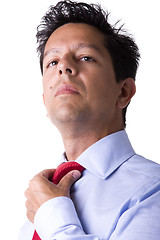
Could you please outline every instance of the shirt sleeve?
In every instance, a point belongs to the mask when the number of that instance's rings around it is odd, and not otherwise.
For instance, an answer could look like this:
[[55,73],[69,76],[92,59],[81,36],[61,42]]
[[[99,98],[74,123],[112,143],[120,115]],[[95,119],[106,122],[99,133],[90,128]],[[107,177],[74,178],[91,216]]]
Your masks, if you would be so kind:
[[61,240],[85,240],[83,239],[92,240],[98,240],[100,239],[96,236],[91,234],[92,235],[86,235],[82,228],[81,224],[78,217],[73,203],[72,200],[66,197],[56,197],[44,203],[38,210],[35,216],[34,224],[37,232],[39,235],[41,239],[50,240],[56,240],[54,239]]
[[[126,239],[133,240],[160,240],[160,186],[159,181],[153,185],[148,184],[145,188],[136,194],[133,198],[126,201],[124,208],[117,219],[117,223],[112,232],[111,235],[102,239],[109,240],[122,240]],[[35,216],[35,227],[38,233],[42,240],[97,240],[103,240],[97,236],[93,234],[86,234],[84,231],[77,214],[72,200],[66,197],[58,197],[50,200],[43,204],[38,210]]]
[[[111,236],[108,240],[122,240],[126,239],[133,240],[160,240],[160,182],[159,180],[155,182],[148,183],[147,182],[146,186],[143,186],[144,189],[137,193],[138,197],[133,197],[132,201],[131,206],[122,213],[118,220],[117,225]],[[126,200],[126,208],[129,203],[128,204]]]
[[33,235],[35,230],[34,226],[28,219],[23,226],[21,228],[18,236],[18,240],[32,240]]

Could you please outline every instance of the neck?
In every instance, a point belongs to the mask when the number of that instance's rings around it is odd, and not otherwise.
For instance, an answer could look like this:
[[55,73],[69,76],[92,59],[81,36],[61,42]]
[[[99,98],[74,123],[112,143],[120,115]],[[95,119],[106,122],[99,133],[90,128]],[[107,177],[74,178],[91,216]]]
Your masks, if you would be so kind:
[[106,136],[118,131],[123,130],[123,127],[118,127],[120,128],[112,129],[107,129],[100,131],[96,131],[99,129],[93,129],[89,131],[89,129],[86,131],[81,128],[77,129],[73,131],[70,130],[70,131],[61,132],[62,137],[65,148],[66,154],[68,161],[75,160],[89,147],[95,143],[99,140]]

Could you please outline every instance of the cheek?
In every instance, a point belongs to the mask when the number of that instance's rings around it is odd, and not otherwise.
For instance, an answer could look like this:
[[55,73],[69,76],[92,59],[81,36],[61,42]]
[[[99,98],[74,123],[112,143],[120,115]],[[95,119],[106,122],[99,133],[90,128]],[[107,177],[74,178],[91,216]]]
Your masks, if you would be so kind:
[[56,80],[55,74],[56,75],[55,71],[54,71],[49,70],[45,72],[43,76],[43,86],[44,88],[48,88],[48,89],[54,85]]
[[54,98],[54,94],[57,82],[55,81],[54,81],[53,77],[52,77],[48,75],[47,78],[45,75],[43,78],[43,90],[44,100],[47,111],[50,111],[50,108],[52,108]]
[[49,101],[50,91],[51,93],[50,85],[48,81],[47,82],[45,78],[45,81],[43,78],[43,97],[46,108],[48,109]]
[[45,104],[47,101],[48,90],[48,86],[47,86],[46,82],[43,81],[43,96]]
[[52,76],[46,75],[48,76],[44,75],[43,78],[43,90],[45,98],[49,95],[51,90],[52,90],[53,86],[53,81],[51,77]]
[[46,74],[44,74],[42,80],[43,86],[43,90],[46,90],[48,83],[48,77],[47,79]]
[[117,90],[116,83],[113,82],[114,79],[110,79],[99,77],[98,79],[98,77],[91,82],[93,83],[89,86],[88,84],[87,88],[89,93],[89,101],[91,101],[94,105],[100,106],[103,108],[105,104],[105,108],[106,107],[108,106],[113,107],[116,105],[117,97]]

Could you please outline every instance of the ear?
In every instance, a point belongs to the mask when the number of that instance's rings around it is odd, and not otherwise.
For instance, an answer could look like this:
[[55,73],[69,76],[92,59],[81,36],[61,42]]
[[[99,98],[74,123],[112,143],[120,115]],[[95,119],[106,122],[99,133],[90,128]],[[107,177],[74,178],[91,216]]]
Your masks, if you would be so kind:
[[136,88],[134,79],[130,78],[128,78],[126,79],[121,82],[120,83],[120,92],[117,102],[117,106],[121,109],[125,108],[129,103],[131,100],[131,99],[134,95],[136,91]]

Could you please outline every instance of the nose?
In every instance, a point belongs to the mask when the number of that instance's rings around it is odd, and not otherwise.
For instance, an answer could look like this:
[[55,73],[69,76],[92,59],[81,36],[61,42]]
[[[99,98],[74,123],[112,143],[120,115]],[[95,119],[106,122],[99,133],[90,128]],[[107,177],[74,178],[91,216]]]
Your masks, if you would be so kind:
[[78,67],[74,61],[75,60],[70,57],[72,56],[68,57],[70,56],[66,56],[64,57],[59,61],[58,66],[58,71],[59,75],[67,75],[76,76],[78,73]]
[[68,73],[72,74],[72,70],[73,69],[67,68],[63,71],[60,69],[59,71],[60,75],[64,73],[64,72],[68,72]]

